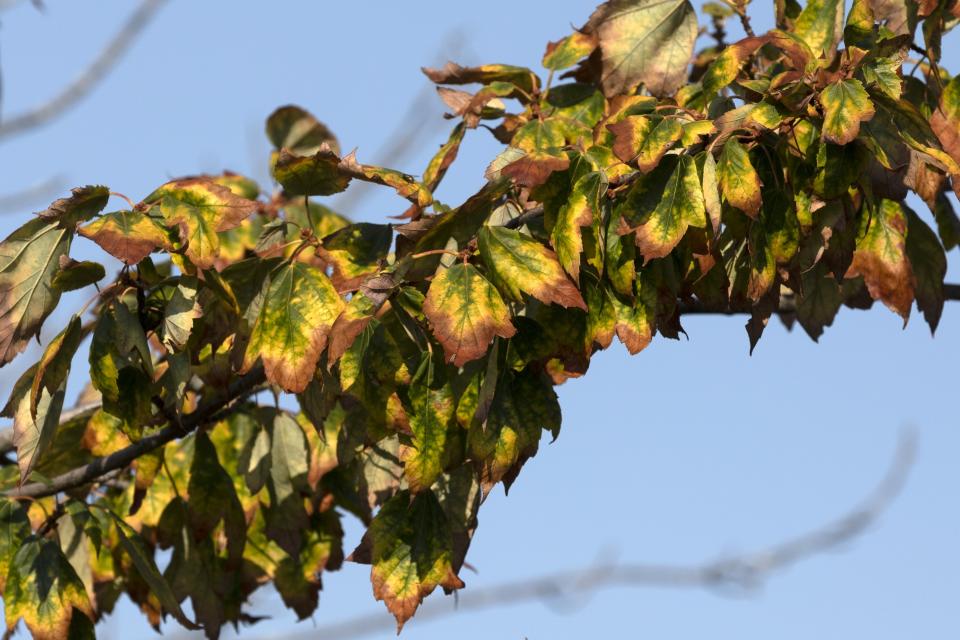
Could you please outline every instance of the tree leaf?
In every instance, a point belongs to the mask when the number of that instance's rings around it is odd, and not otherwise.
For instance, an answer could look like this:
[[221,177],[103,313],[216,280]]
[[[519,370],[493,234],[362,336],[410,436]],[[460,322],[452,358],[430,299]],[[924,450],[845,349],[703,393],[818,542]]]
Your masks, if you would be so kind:
[[860,81],[852,79],[838,81],[828,86],[821,92],[820,99],[824,109],[824,120],[822,135],[824,139],[840,145],[845,145],[857,138],[859,134],[861,122],[870,120],[875,114],[875,109]]
[[842,304],[842,299],[840,289],[834,276],[828,270],[825,263],[820,262],[811,269],[803,273],[801,281],[802,285],[802,292],[797,301],[797,320],[811,338],[816,342],[822,334],[824,328],[831,325]]
[[227,187],[218,184],[207,178],[186,178],[167,183],[149,195],[143,202],[150,204],[159,203],[161,212],[167,225],[177,225],[186,256],[200,269],[211,268],[219,255],[221,242],[217,234],[235,228],[260,206],[254,201],[236,195]]
[[492,280],[506,297],[517,302],[522,302],[521,292],[528,294],[547,304],[556,303],[566,307],[587,308],[577,287],[567,276],[553,251],[536,240],[517,231],[498,226],[484,226],[478,234],[479,249]]
[[882,200],[870,216],[864,215],[851,265],[846,274],[847,278],[862,275],[872,299],[883,301],[890,309],[903,317],[906,323],[914,297],[914,277],[910,262],[906,254],[907,219],[901,204],[890,200]]
[[58,426],[64,399],[66,380],[63,380],[53,393],[49,392],[44,388],[40,388],[35,408],[31,410],[31,388],[40,365],[34,365],[23,374],[15,384],[9,399],[1,414],[13,419],[14,438],[13,442],[17,452],[17,462],[20,472],[20,484],[24,482],[53,441]]
[[329,147],[321,147],[315,154],[307,156],[296,155],[283,148],[280,152],[272,168],[273,177],[283,186],[285,193],[289,196],[320,195],[330,195],[341,192],[347,188],[351,177],[340,170],[340,157]]
[[37,419],[37,406],[40,400],[42,388],[52,395],[65,383],[69,372],[72,360],[84,335],[79,317],[74,314],[68,323],[66,328],[49,343],[38,363],[31,387],[30,398],[30,412],[33,419]]
[[923,313],[932,333],[936,331],[942,312],[945,298],[944,289],[944,280],[947,270],[947,262],[944,250],[936,235],[916,213],[904,205],[907,219],[906,252],[915,280],[915,290],[917,306]]
[[664,155],[683,135],[683,127],[676,118],[663,118],[652,120],[645,116],[630,116],[606,127],[614,134],[615,139],[613,149],[616,156],[626,163],[636,160],[638,168],[644,173],[648,173],[656,167]]
[[954,76],[945,86],[941,95],[938,107],[930,116],[930,125],[944,149],[956,162],[960,164],[960,76]]
[[707,101],[716,96],[718,92],[736,80],[745,62],[761,47],[769,41],[769,36],[754,36],[745,38],[723,49],[706,70],[701,80],[704,96]]
[[742,211],[752,218],[756,219],[762,203],[761,191],[762,183],[752,163],[745,147],[735,138],[731,136],[724,145],[717,166],[717,172],[720,187],[724,196],[729,203]]
[[345,305],[330,281],[321,270],[299,262],[283,264],[273,274],[258,314],[244,358],[242,372],[249,371],[258,359],[262,359],[268,380],[291,392],[302,392],[313,377],[317,362],[326,344],[330,328]]
[[579,280],[581,256],[583,249],[582,227],[590,225],[601,217],[600,196],[606,186],[605,177],[599,172],[590,172],[580,178],[575,182],[568,198],[561,208],[550,235],[550,239],[560,263],[575,281]]
[[11,562],[3,596],[7,629],[12,633],[21,617],[36,640],[59,640],[70,636],[72,617],[82,614],[92,621],[94,613],[83,583],[57,544],[53,541],[30,536],[22,545]]
[[510,311],[493,285],[471,264],[456,264],[448,268],[442,268],[430,285],[424,304],[423,310],[432,327],[435,336],[444,348],[445,359],[458,367],[483,356],[494,337],[510,338],[516,331],[510,320]]
[[519,185],[534,188],[544,184],[553,172],[566,170],[569,166],[569,160],[565,155],[542,151],[531,151],[506,165],[500,171],[501,175],[511,178]]
[[684,81],[698,31],[697,16],[688,0],[611,0],[600,5],[591,16],[582,31],[597,38],[602,57],[602,70],[601,81],[604,92],[608,97],[627,92],[640,82],[655,96],[672,95]]
[[447,432],[453,422],[455,406],[453,393],[449,384],[436,389],[431,389],[421,382],[412,384],[410,391],[413,412],[410,417],[410,426],[412,433],[411,444],[400,448],[400,458],[404,465],[404,475],[407,479],[410,491],[415,494],[428,489],[439,477],[443,469],[443,458],[447,437]]
[[844,23],[844,4],[842,0],[808,0],[803,10],[797,18],[793,32],[808,45],[816,58],[824,58],[827,64],[831,61],[842,36]]
[[139,211],[130,211],[122,210],[109,213],[99,217],[78,229],[79,234],[94,241],[106,252],[128,265],[136,264],[151,253],[159,248],[170,250],[172,246],[165,230],[151,217]]
[[631,220],[626,220],[625,233],[634,232],[637,246],[644,258],[645,262],[668,255],[683,237],[689,226],[704,228],[707,223],[703,192],[695,163],[692,158],[685,156],[663,161],[656,170],[634,184],[624,204],[624,211],[630,212]]
[[169,300],[164,308],[164,315],[159,334],[163,344],[171,354],[183,349],[186,345],[191,333],[195,319],[201,317],[201,311],[197,298],[199,283],[196,277],[190,276],[181,276],[177,283]]
[[456,158],[466,130],[465,124],[461,122],[454,127],[448,139],[431,159],[422,176],[423,183],[430,192],[435,190],[445,175],[447,170]]
[[30,523],[26,508],[18,502],[11,499],[2,498],[0,502],[0,594],[4,590],[7,577],[10,573],[11,565],[22,543],[31,533]]
[[306,156],[313,155],[325,144],[335,153],[339,153],[339,144],[335,136],[326,126],[305,110],[293,105],[288,105],[276,109],[268,118],[266,122],[266,134],[273,145],[278,151],[284,148],[295,154]]
[[332,283],[340,291],[356,289],[366,277],[378,272],[386,260],[393,238],[392,226],[388,224],[356,223],[338,230],[323,239],[319,253],[333,265]]
[[104,267],[99,263],[91,261],[76,261],[66,256],[61,256],[59,260],[60,268],[54,276],[52,282],[53,287],[63,292],[76,290],[97,282],[103,279],[106,275]]
[[424,491],[413,497],[409,491],[401,491],[385,503],[371,523],[360,544],[351,556],[352,561],[371,564],[371,579],[374,597],[384,602],[390,612],[396,617],[399,631],[414,614],[423,599],[439,586],[449,589],[463,589],[464,584],[452,569],[453,551],[452,533],[446,516],[433,491]]
[[106,205],[110,196],[109,188],[100,185],[94,186],[77,187],[71,190],[71,196],[54,201],[46,210],[36,213],[41,218],[48,221],[58,221],[63,228],[73,228],[78,224],[90,219],[102,210]]
[[45,319],[59,303],[60,291],[52,286],[52,280],[59,268],[60,257],[68,254],[72,238],[71,232],[43,219],[34,219],[17,229],[0,244],[0,367],[10,361],[23,350],[31,337],[38,335]]
[[574,33],[556,42],[549,42],[542,60],[543,67],[553,71],[562,70],[574,66],[578,61],[591,53],[597,47],[597,41],[593,36],[576,30]]
[[109,509],[103,509],[113,518],[120,544],[133,563],[140,576],[147,584],[162,606],[181,624],[188,629],[195,630],[201,628],[186,616],[182,610],[179,603],[170,586],[157,567],[152,556],[147,552],[140,536],[136,531]]
[[530,95],[539,89],[539,79],[530,69],[516,66],[497,64],[482,65],[477,67],[464,67],[449,61],[443,68],[439,69],[422,68],[423,73],[433,82],[437,84],[452,84],[456,85],[478,83],[486,85],[497,82],[508,82],[515,85]]

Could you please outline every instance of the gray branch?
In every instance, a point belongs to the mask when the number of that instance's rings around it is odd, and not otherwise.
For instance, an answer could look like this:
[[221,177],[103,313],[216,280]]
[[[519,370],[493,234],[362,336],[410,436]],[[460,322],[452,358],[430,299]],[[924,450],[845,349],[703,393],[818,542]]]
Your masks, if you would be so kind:
[[[756,551],[711,560],[692,566],[624,563],[600,565],[511,582],[474,590],[468,589],[459,594],[455,607],[449,602],[433,602],[423,607],[408,624],[421,624],[460,613],[539,601],[579,604],[599,590],[612,587],[706,589],[720,594],[750,592],[757,590],[776,574],[814,556],[837,550],[861,536],[880,519],[903,488],[915,458],[916,433],[904,430],[889,469],[877,486],[862,502],[840,517],[808,532]],[[395,624],[392,617],[384,612],[361,616],[295,634],[284,633],[283,637],[289,640],[326,639],[341,640],[391,632]]]
[[88,67],[72,82],[57,95],[47,102],[26,112],[15,115],[0,124],[0,139],[23,133],[42,125],[59,116],[87,95],[113,68],[148,24],[166,0],[143,0],[114,37]]

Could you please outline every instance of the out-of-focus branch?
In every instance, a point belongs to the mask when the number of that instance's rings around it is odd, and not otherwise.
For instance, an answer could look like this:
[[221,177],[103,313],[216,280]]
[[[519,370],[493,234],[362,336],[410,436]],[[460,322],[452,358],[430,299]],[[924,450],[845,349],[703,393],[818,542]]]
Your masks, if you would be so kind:
[[[445,121],[438,117],[440,113],[434,84],[425,84],[410,104],[393,131],[373,156],[375,163],[381,166],[396,168],[412,153],[418,151],[421,142],[443,127]],[[335,201],[336,209],[349,215],[360,200],[374,191],[370,188],[351,188]],[[459,33],[452,33],[446,37],[440,49],[443,59],[455,58],[459,57],[463,36]]]
[[59,175],[55,175],[34,184],[14,193],[0,195],[0,213],[15,212],[20,212],[40,201],[48,200],[65,189],[65,179]]
[[[596,566],[461,592],[455,608],[450,602],[426,604],[413,618],[412,623],[419,624],[467,611],[474,611],[540,600],[549,602],[562,598],[564,603],[582,601],[601,589],[613,587],[635,587],[700,588],[721,593],[755,591],[775,575],[806,559],[839,549],[859,537],[884,514],[904,485],[914,460],[916,437],[914,431],[904,431],[889,469],[872,493],[858,505],[837,519],[795,537],[756,551],[721,558],[690,566],[621,563]],[[383,614],[366,615],[313,629],[301,634],[284,634],[284,638],[293,640],[313,638],[336,639],[351,639],[372,634],[389,632],[395,625],[393,617]]]
[[49,101],[35,108],[0,122],[0,140],[18,134],[23,133],[46,123],[64,112],[88,94],[112,69],[151,20],[166,0],[143,0],[114,37],[88,67],[71,83]]

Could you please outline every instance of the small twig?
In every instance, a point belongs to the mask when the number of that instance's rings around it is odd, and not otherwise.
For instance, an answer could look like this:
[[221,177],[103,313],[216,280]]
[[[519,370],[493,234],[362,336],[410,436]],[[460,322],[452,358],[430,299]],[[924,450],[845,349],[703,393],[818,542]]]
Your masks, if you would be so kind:
[[25,132],[44,124],[60,115],[87,95],[113,68],[151,20],[156,12],[166,0],[143,0],[126,22],[98,56],[78,77],[51,100],[29,111],[16,115],[0,124],[0,139]]

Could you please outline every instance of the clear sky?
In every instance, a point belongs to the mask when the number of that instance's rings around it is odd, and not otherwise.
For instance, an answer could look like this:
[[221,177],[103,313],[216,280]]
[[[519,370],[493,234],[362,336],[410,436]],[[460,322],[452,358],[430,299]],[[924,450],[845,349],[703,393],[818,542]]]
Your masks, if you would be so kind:
[[[588,376],[559,388],[565,420],[560,438],[527,464],[507,499],[498,491],[485,503],[468,560],[480,574],[463,573],[468,589],[558,570],[585,566],[614,554],[622,561],[693,563],[775,542],[842,514],[870,490],[886,468],[901,428],[913,424],[921,434],[917,463],[905,492],[878,524],[844,552],[812,559],[773,579],[758,593],[735,597],[694,590],[624,589],[602,591],[587,601],[535,602],[473,614],[455,613],[431,623],[409,622],[402,638],[516,639],[567,638],[960,638],[960,510],[956,496],[960,482],[960,303],[948,303],[935,340],[916,312],[907,327],[881,305],[868,312],[844,310],[816,345],[799,328],[790,334],[775,318],[751,358],[742,318],[698,317],[683,320],[690,340],[657,340],[632,359],[619,344],[595,358]],[[419,123],[425,111],[434,116],[399,169],[418,174],[448,129],[438,99],[425,101],[410,118],[409,107],[428,85],[418,68],[453,57],[464,63],[504,62],[538,67],[544,46],[586,20],[594,1],[516,2],[209,2],[170,0],[113,74],[69,114],[36,132],[0,142],[0,195],[60,174],[70,186],[101,182],[137,200],[171,176],[232,168],[263,180],[267,148],[262,121],[278,105],[297,102],[326,122],[361,161],[374,163],[391,134]],[[131,11],[135,2],[47,0],[44,14],[26,2],[0,15],[0,59],[3,75],[2,114],[7,117],[46,99],[83,68]],[[371,594],[367,566],[349,565],[328,575],[314,622],[318,627],[364,613],[380,612],[389,638],[392,620]],[[482,185],[483,168],[500,146],[484,131],[473,131],[437,197],[457,203]],[[280,638],[313,630],[264,594],[253,611],[274,616],[240,637]],[[149,638],[151,630],[127,601],[99,627],[104,638]],[[350,203],[345,213],[358,220],[380,221],[404,208],[387,190]],[[48,202],[36,202],[0,218],[3,237]],[[947,67],[960,71],[960,37],[949,36],[943,59]],[[0,373],[4,398],[29,355]],[[72,297],[64,301],[43,336],[80,304]],[[771,9],[760,0],[756,30],[769,27]],[[960,281],[956,249],[949,257],[951,281]],[[349,552],[361,533],[351,524],[345,546]],[[912,205],[930,220],[924,204]]]

